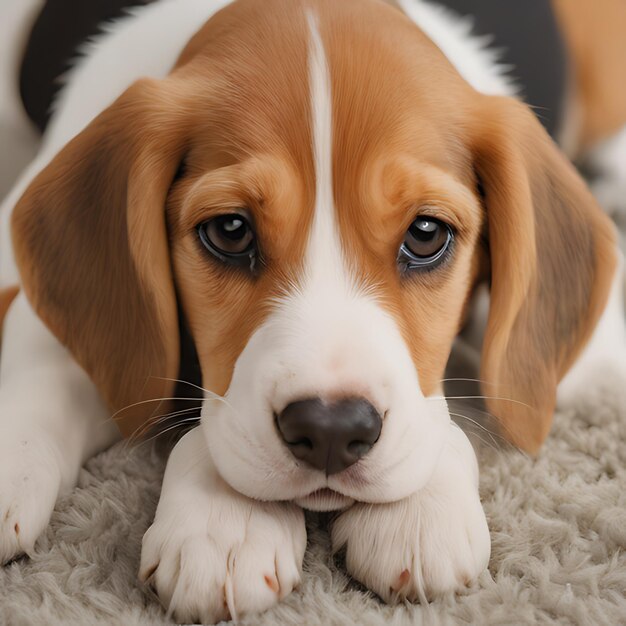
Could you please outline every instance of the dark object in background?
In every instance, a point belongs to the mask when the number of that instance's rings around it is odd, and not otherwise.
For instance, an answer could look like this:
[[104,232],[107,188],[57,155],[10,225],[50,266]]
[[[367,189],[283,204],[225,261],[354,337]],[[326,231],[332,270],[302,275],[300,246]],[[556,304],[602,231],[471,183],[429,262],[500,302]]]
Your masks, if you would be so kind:
[[491,47],[500,50],[500,63],[513,66],[509,74],[521,88],[521,95],[526,103],[532,106],[537,117],[552,137],[556,138],[563,115],[566,97],[569,67],[565,44],[557,23],[551,0],[437,0],[438,4],[443,4],[461,15],[473,17],[475,35],[492,35]]
[[[501,63],[512,65],[511,75],[522,88],[522,95],[527,103],[533,107],[540,121],[553,137],[557,135],[566,95],[568,66],[564,44],[549,0],[436,0],[459,14],[473,16],[475,35],[493,35],[492,46],[502,50]],[[122,15],[126,7],[150,4],[156,0],[48,0],[33,27],[22,62],[20,77],[21,96],[28,115],[43,132],[49,119],[51,103],[60,87],[57,78],[67,70],[80,45],[91,36],[97,33],[102,23]]]
[[156,0],[47,0],[30,33],[20,69],[20,93],[25,108],[30,118],[43,133],[49,119],[51,104],[60,87],[58,77],[68,70],[81,44],[91,36],[99,32],[99,26],[104,22],[122,16],[125,8],[150,4]]

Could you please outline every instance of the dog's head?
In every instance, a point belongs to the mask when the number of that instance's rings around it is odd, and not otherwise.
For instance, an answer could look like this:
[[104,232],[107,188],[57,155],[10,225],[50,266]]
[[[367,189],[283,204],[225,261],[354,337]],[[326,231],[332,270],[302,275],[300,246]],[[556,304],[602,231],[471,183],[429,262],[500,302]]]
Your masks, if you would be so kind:
[[208,446],[221,475],[238,491],[260,499],[293,499],[307,507],[328,508],[355,500],[380,502],[401,498],[428,481],[448,432],[449,416],[442,390],[442,375],[474,285],[483,278],[490,281],[491,303],[481,369],[490,408],[514,443],[534,452],[546,436],[554,406],[556,386],[588,338],[606,300],[614,264],[613,230],[578,176],[524,105],[510,99],[481,95],[464,82],[425,35],[397,11],[378,1],[259,2],[240,0],[214,16],[192,40],[166,80],[140,80],[67,145],[31,185],[14,211],[13,236],[24,287],[40,316],[87,370],[113,409],[134,405],[121,424],[127,433],[149,422],[155,406],[144,400],[171,396],[180,365],[179,325],[185,325],[194,340],[206,395],[201,416]]

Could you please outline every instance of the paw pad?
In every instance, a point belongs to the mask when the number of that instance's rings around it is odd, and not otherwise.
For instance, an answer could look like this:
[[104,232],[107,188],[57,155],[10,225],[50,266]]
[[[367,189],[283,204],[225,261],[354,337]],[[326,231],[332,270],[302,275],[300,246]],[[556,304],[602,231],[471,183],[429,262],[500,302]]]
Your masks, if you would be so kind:
[[264,579],[267,585],[274,593],[278,594],[280,590],[280,586],[276,577],[274,576],[266,575],[265,574]]
[[406,569],[401,572],[395,584],[391,588],[392,593],[399,593],[402,589],[402,588],[406,586],[410,579],[411,574],[410,574],[410,570]]

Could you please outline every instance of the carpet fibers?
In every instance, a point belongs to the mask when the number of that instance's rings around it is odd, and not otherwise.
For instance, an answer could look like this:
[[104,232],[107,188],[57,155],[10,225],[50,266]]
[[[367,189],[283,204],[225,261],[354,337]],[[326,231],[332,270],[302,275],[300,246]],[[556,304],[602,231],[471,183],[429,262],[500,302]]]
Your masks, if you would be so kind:
[[[330,554],[326,516],[313,514],[308,517],[309,541],[301,587],[272,611],[244,619],[243,624],[275,625],[474,624],[557,624],[606,625],[626,624],[626,392],[608,371],[589,398],[571,413],[557,413],[552,434],[538,459],[531,459],[518,452],[493,448],[488,433],[480,430],[481,492],[492,534],[492,556],[488,573],[463,595],[444,598],[427,606],[412,605],[386,606],[350,579]],[[151,442],[130,449],[122,443],[93,458],[82,471],[79,486],[59,501],[50,526],[31,559],[19,560],[0,570],[0,623],[10,625],[100,624],[155,625],[171,623],[157,601],[136,579],[142,534],[149,525],[156,506],[168,445]]]

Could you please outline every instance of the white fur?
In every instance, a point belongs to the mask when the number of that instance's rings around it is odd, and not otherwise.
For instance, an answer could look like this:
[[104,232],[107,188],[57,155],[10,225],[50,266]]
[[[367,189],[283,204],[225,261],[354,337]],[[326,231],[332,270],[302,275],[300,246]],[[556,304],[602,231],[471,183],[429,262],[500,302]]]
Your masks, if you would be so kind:
[[625,224],[626,218],[626,125],[616,134],[594,147],[586,157],[594,171],[600,172],[598,178],[591,183],[591,188],[595,196],[604,210],[621,224]]
[[[87,458],[112,444],[119,436],[92,382],[36,315],[21,293],[13,303],[4,321],[0,374],[0,561],[5,561],[22,552],[28,552],[47,524],[58,493],[74,486],[79,469]],[[165,76],[177,56],[194,32],[216,11],[227,3],[223,0],[165,0],[161,3],[135,10],[133,17],[122,19],[94,44],[88,57],[74,69],[72,81],[60,98],[61,105],[52,121],[39,155],[25,171],[0,208],[0,287],[19,282],[11,247],[9,224],[11,210],[30,182],[63,145],[135,80],[146,75]],[[134,54],[136,50],[150,50],[151,54]]]
[[419,0],[398,0],[398,4],[409,18],[418,25],[439,48],[466,81],[476,90],[489,95],[515,96],[518,90],[510,77],[506,76],[507,66],[498,63],[499,52],[489,46],[491,42],[489,37],[480,37],[472,34],[473,25],[471,17],[462,17],[446,7],[434,2]]
[[[372,292],[355,283],[343,253],[335,214],[332,174],[332,104],[327,62],[315,21],[311,16],[310,77],[314,161],[316,165],[316,199],[301,280],[276,305],[267,320],[256,330],[236,362],[231,384],[223,403],[207,400],[201,415],[207,443],[219,472],[230,485],[247,496],[270,500],[292,499],[304,506],[319,509],[345,507],[353,501],[384,502],[406,497],[428,483],[448,433],[449,417],[445,400],[441,396],[424,398],[412,359],[395,320],[383,309]],[[366,397],[385,417],[381,436],[371,451],[356,464],[341,473],[329,476],[295,459],[278,435],[273,418],[292,402],[313,397],[329,397],[359,395]],[[344,497],[333,496],[329,501],[312,500],[308,495],[327,487]]]
[[90,456],[109,446],[120,436],[103,405],[95,388],[85,373],[36,316],[23,294],[19,294],[5,319],[0,367],[0,505],[0,564],[22,552],[29,553],[38,537],[47,525],[58,494],[74,486],[80,467]]
[[559,384],[557,392],[557,402],[560,408],[573,408],[585,394],[589,395],[589,389],[595,387],[600,381],[599,377],[605,376],[609,370],[626,382],[626,331],[624,309],[624,259],[622,254],[618,253],[618,266],[613,281],[607,304],[591,338],[574,364]]
[[[478,495],[476,458],[467,439],[450,421],[443,398],[423,398],[413,363],[395,322],[371,296],[356,285],[347,268],[336,223],[332,181],[332,123],[330,83],[322,42],[313,15],[309,15],[311,38],[309,63],[316,173],[316,201],[301,283],[277,303],[273,315],[255,332],[237,362],[232,382],[223,402],[206,397],[202,412],[202,431],[196,430],[177,445],[168,466],[155,523],[145,537],[142,564],[146,572],[160,562],[153,580],[161,597],[180,620],[200,616],[212,620],[225,617],[221,590],[232,587],[241,595],[229,605],[231,613],[264,608],[279,598],[269,592],[262,578],[275,558],[294,562],[293,536],[302,529],[269,518],[287,505],[254,502],[260,500],[293,500],[304,506],[321,509],[348,507],[354,500],[384,502],[410,497],[384,511],[409,510],[407,516],[387,520],[407,542],[397,550],[417,550],[414,519],[423,519],[422,537],[433,538],[444,528],[450,554],[443,562],[436,550],[425,549],[420,557],[423,569],[434,577],[428,588],[447,590],[474,578],[485,566],[489,556],[489,537]],[[313,396],[351,392],[366,395],[386,416],[380,440],[366,457],[346,471],[329,477],[298,462],[279,438],[273,416],[292,401]],[[355,541],[358,531],[349,512],[338,525],[351,540],[351,571],[361,572],[355,563],[366,560],[366,551]],[[239,570],[231,571],[231,553],[243,551],[247,566],[236,584],[230,582]],[[343,495],[323,500],[307,496],[326,486]],[[389,552],[388,565],[380,572],[404,567],[396,552]],[[263,531],[266,545],[249,540],[242,549],[242,535],[254,536]],[[303,552],[296,550],[296,565],[299,572]],[[225,519],[218,530],[209,520]],[[383,588],[387,581],[383,577],[374,589]],[[199,438],[202,432],[209,454]],[[444,501],[451,509],[441,509]]]
[[299,583],[306,544],[306,534],[303,511],[295,505],[287,503],[265,503],[242,496],[227,485],[217,472],[207,451],[201,430],[197,427],[178,442],[169,459],[163,482],[162,492],[154,522],[144,536],[139,577],[152,583],[169,613],[185,623],[200,619],[205,623],[212,623],[268,608],[287,595]]
[[426,487],[406,499],[386,504],[371,504],[357,503],[341,514],[331,528],[333,551],[346,547],[346,567],[353,576],[388,602],[406,598],[413,601],[429,599],[454,589],[460,589],[481,574],[487,566],[491,549],[489,531],[478,494],[478,467],[473,449],[464,433],[455,424],[449,424],[450,433],[432,479]]
[[[311,16],[311,82],[317,189],[315,212],[301,280],[276,302],[273,314],[253,336],[239,358],[225,401],[205,399],[201,426],[179,441],[169,460],[155,521],[143,540],[142,573],[145,577],[158,565],[151,579],[169,609],[182,619],[227,617],[223,601],[233,617],[269,606],[298,583],[305,543],[302,511],[293,504],[258,500],[293,500],[320,508],[340,508],[361,501],[342,514],[332,533],[335,544],[347,543],[349,570],[386,598],[404,568],[411,573],[398,595],[411,598],[455,588],[483,570],[489,556],[489,540],[478,496],[476,458],[464,434],[451,424],[443,397],[423,398],[416,371],[395,320],[382,308],[372,291],[354,281],[343,253],[334,213],[332,181],[332,126],[330,84],[321,36]],[[44,326],[21,294],[7,315],[0,369],[0,553],[3,560],[30,549],[46,524],[59,491],[73,486],[82,461],[118,437],[91,382]],[[0,287],[18,279],[7,232],[10,210],[34,176],[70,138],[140,76],[164,77],[192,33],[228,0],[163,0],[116,23],[88,49],[89,56],[78,64],[56,105],[57,110],[41,152],[0,210]],[[299,464],[281,442],[274,427],[273,414],[295,399],[339,391],[363,393],[386,415],[381,438],[368,455],[346,471],[329,477]],[[510,93],[510,87],[492,67],[493,59],[459,26],[450,26],[449,16],[420,1],[400,0],[408,14],[422,26],[475,87],[488,93]],[[308,495],[325,486],[343,495],[330,502],[311,502]],[[281,590],[272,591],[274,575]]]

